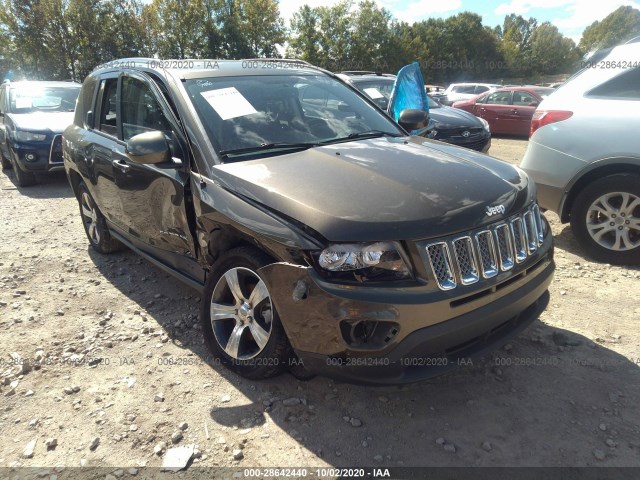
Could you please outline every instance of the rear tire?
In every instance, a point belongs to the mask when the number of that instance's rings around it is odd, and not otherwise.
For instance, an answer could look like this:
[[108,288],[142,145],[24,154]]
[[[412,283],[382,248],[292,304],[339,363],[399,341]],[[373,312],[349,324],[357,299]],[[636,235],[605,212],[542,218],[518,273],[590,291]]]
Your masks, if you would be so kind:
[[597,180],[586,186],[574,200],[571,212],[571,227],[577,239],[588,255],[596,260],[618,265],[640,265],[640,176],[633,174],[615,174]]
[[122,243],[112,237],[107,227],[106,220],[97,207],[85,183],[80,181],[77,189],[80,212],[85,232],[92,248],[102,254],[107,254],[123,249]]
[[266,254],[252,247],[240,247],[231,250],[225,254],[213,265],[205,287],[201,307],[200,317],[206,342],[213,356],[221,361],[229,369],[246,378],[253,379],[263,379],[275,376],[287,370],[291,352],[291,348],[266,285],[257,273],[258,269],[273,262]]

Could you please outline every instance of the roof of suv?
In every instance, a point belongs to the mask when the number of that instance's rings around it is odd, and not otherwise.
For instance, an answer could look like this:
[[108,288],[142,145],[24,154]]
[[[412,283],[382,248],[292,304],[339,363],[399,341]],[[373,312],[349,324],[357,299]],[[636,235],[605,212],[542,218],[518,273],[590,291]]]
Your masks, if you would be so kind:
[[208,59],[169,59],[141,58],[137,57],[114,60],[97,66],[93,72],[138,68],[152,70],[162,75],[169,73],[176,77],[186,79],[201,78],[215,76],[273,75],[281,75],[295,73],[328,72],[305,61],[292,59],[274,59],[268,58],[236,60]]
[[6,81],[2,84],[6,84],[12,86],[24,87],[25,86],[37,86],[37,85],[53,87],[81,87],[80,83],[73,81],[32,81],[23,80],[19,81]]

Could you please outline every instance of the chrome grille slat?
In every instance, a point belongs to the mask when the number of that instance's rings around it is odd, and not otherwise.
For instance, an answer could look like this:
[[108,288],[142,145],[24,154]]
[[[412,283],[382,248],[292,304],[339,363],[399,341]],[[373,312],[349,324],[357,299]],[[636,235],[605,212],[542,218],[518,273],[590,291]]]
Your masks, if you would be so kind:
[[510,230],[508,224],[502,224],[495,227],[494,232],[497,240],[498,254],[500,262],[500,267],[502,271],[507,271],[514,267],[514,251],[513,242]]
[[445,290],[449,290],[455,288],[457,284],[455,278],[453,265],[449,251],[448,243],[443,242],[438,242],[427,246],[427,250],[432,269],[434,273],[440,289]]
[[492,234],[489,230],[485,230],[476,234],[475,237],[478,249],[478,255],[480,262],[482,273],[484,278],[490,278],[496,276],[498,272],[497,265],[497,257]]
[[537,232],[537,239],[538,245],[542,245],[544,238],[544,230],[542,218],[539,206],[536,203],[532,208],[532,212]]
[[521,264],[543,244],[545,235],[544,224],[539,207],[535,203],[523,212],[463,236],[448,238],[426,244],[425,248],[433,276],[441,290],[451,290],[460,285],[466,286],[474,284],[483,279],[489,279],[514,268],[516,264]]
[[527,246],[529,254],[534,253],[537,249],[538,245],[537,238],[537,232],[532,212],[528,210],[523,216],[526,238]]
[[462,285],[467,285],[475,283],[480,279],[471,236],[467,236],[453,240],[453,248]]
[[526,238],[523,225],[523,220],[519,217],[518,217],[511,220],[510,224],[513,237],[514,241],[515,255],[517,263],[522,263],[527,257],[527,247]]

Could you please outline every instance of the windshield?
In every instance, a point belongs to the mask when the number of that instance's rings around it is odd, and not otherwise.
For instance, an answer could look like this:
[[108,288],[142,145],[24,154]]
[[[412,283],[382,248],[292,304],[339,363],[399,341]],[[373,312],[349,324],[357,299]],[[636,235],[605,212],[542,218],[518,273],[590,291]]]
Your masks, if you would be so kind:
[[10,89],[10,102],[9,111],[12,113],[30,113],[38,111],[53,112],[74,112],[76,101],[80,91],[80,86],[66,87],[44,87],[37,85],[30,85],[28,86],[20,86]]
[[212,142],[218,153],[226,154],[262,148],[300,147],[348,140],[361,134],[372,135],[390,134],[396,136],[405,135],[394,122],[340,82],[327,75],[283,75],[261,76],[221,77],[186,80],[186,88]]

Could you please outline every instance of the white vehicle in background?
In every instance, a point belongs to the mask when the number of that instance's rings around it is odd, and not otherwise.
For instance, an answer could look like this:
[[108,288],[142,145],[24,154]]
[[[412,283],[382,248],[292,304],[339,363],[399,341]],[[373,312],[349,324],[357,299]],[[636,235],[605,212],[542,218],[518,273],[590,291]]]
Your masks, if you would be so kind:
[[539,204],[544,208],[556,212],[563,223],[569,222],[577,239],[589,256],[597,260],[615,264],[640,264],[640,36],[626,44],[598,52],[582,64],[584,68],[539,104],[532,119],[530,141],[521,166],[537,183]]
[[485,92],[490,92],[502,87],[502,85],[482,83],[454,83],[449,85],[441,97],[437,96],[437,100],[444,105],[451,106],[454,102],[471,99]]

